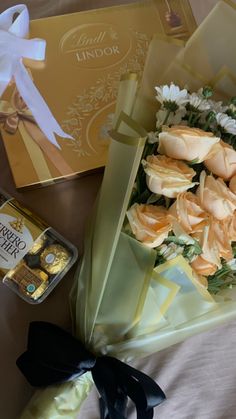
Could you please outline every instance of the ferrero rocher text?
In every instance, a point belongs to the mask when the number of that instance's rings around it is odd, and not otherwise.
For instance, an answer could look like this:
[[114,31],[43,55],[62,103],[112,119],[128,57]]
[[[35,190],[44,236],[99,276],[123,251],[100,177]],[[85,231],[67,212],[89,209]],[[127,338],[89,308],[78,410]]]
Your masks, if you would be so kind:
[[0,222],[0,248],[4,249],[7,253],[15,258],[18,254],[18,253],[26,248],[26,242],[23,240],[16,234],[15,233]]

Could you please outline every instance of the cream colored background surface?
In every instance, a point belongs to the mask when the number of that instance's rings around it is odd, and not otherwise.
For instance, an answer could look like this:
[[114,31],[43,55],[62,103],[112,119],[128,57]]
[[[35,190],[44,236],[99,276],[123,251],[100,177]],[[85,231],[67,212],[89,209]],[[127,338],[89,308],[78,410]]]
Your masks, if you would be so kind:
[[[136,367],[151,375],[161,385],[167,396],[168,400],[155,411],[155,418],[164,419],[236,419],[236,369],[235,365],[236,349],[236,322],[192,338],[181,344],[160,352],[154,355],[135,363]],[[62,282],[45,302],[38,306],[31,306],[22,301],[4,286],[0,285],[0,369],[1,373],[0,384],[0,419],[16,419],[20,411],[30,397],[32,390],[18,371],[15,365],[15,360],[25,348],[28,323],[33,320],[47,320],[61,325],[65,328],[69,326],[68,294],[72,281],[72,272]],[[78,246],[81,254],[85,225],[101,181],[101,174],[86,176],[80,179],[50,187],[22,193],[16,192],[2,145],[0,142],[0,186],[29,206],[55,228]],[[25,2],[29,7],[32,18],[124,3],[129,1],[99,0],[29,0]],[[79,417],[81,419],[98,419],[97,393],[95,389],[84,405]],[[215,4],[217,0],[190,0],[198,24]],[[0,4],[0,11],[17,3],[16,1],[2,0]],[[130,419],[136,418],[134,411],[130,408]]]

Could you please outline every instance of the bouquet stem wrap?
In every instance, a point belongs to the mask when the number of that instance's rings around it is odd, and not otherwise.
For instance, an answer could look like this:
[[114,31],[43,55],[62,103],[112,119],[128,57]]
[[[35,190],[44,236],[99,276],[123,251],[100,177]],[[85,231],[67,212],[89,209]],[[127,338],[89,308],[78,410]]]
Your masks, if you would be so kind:
[[[112,263],[115,256],[117,247],[122,251],[126,252],[129,245],[126,238],[120,234],[128,203],[145,142],[145,131],[133,121],[128,120],[127,116],[131,114],[138,85],[136,74],[130,74],[122,80],[118,97],[116,115],[120,115],[114,124],[119,128],[119,133],[113,134],[122,141],[113,141],[110,150],[108,162],[103,181],[90,235],[86,241],[86,248],[78,282],[72,292],[72,297],[76,304],[72,306],[75,321],[76,333],[87,345],[94,347],[94,327],[98,317],[102,320],[102,315],[101,305],[106,301],[110,305],[105,294],[116,290],[109,290],[109,283],[116,287],[118,295],[132,289],[131,294],[140,293],[143,284],[137,280],[137,271],[134,275],[130,272],[126,288],[120,279],[125,272],[118,271],[119,278],[111,280],[112,270]],[[123,328],[121,318],[116,326],[117,320],[113,325],[113,334],[119,339],[126,332]],[[144,264],[145,270],[154,265],[154,254],[147,252],[147,259]],[[123,306],[124,314],[124,325],[133,313],[127,313],[128,307]],[[113,308],[110,317],[116,319],[117,315]],[[120,111],[125,102],[125,113]],[[78,303],[78,295],[80,295],[80,303]]]
[[[32,322],[29,329],[28,344],[27,351],[21,355],[17,361],[18,366],[31,384],[35,386],[46,386],[69,379],[76,376],[78,377],[89,371],[91,371],[94,382],[101,396],[100,403],[101,419],[126,419],[126,411],[128,396],[132,399],[135,405],[139,419],[152,419],[153,415],[153,408],[158,405],[165,399],[165,395],[160,388],[152,379],[141,372],[112,357],[104,356],[97,357],[91,352],[86,349],[84,345],[74,337],[57,326],[46,322]],[[40,344],[43,340],[45,345],[43,351]]]
[[[76,336],[95,352],[102,353],[105,336],[96,345],[93,332],[97,319],[103,316],[101,306],[107,292],[123,293],[125,299],[129,295],[135,304],[124,304],[123,323],[118,313],[119,303],[116,310],[113,309],[112,328],[112,337],[119,341],[134,323],[138,322],[144,302],[143,295],[146,291],[155,260],[155,253],[146,249],[142,264],[136,263],[134,269],[129,274],[129,280],[124,288],[120,280],[125,272],[118,272],[118,279],[116,267],[119,262],[119,257],[115,262],[115,269],[111,270],[112,260],[115,256],[117,247],[127,258],[127,253],[138,260],[139,253],[144,251],[143,246],[125,235],[120,234],[126,209],[124,202],[128,203],[145,142],[146,132],[136,123],[127,119],[128,115],[132,112],[138,86],[138,80],[136,74],[128,74],[122,81],[118,97],[117,107],[119,116],[115,125],[122,131],[117,136],[122,140],[113,142],[110,153],[110,162],[107,167],[95,215],[90,226],[86,240],[84,257],[79,275],[71,294],[72,317]],[[23,413],[21,418],[39,417],[50,418],[74,418],[92,385],[91,373],[87,373],[78,379],[63,384],[50,387],[50,401],[47,397],[49,390],[38,390]],[[110,182],[110,178],[117,179],[116,192],[116,198],[110,202],[110,194],[114,189],[114,184]],[[60,408],[63,398],[73,403],[65,410]],[[123,179],[120,178],[120,165],[119,155],[124,164]],[[107,277],[112,285],[111,291],[103,279]],[[119,111],[125,102],[125,113]],[[106,211],[106,219],[102,216]],[[81,385],[85,388],[82,391]],[[119,353],[114,355],[119,357]],[[131,166],[134,170],[130,171]]]

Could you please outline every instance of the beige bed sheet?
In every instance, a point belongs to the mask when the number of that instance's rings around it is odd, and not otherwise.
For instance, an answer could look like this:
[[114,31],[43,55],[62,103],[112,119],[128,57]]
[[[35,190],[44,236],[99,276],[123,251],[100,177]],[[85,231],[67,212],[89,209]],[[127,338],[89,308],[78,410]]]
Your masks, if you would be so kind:
[[[236,368],[235,364],[236,352],[236,322],[227,325],[189,339],[183,343],[136,362],[135,366],[152,376],[162,387],[166,393],[168,400],[155,411],[155,419],[236,419]],[[33,391],[15,366],[15,360],[26,347],[27,327],[31,320],[47,320],[68,328],[69,322],[68,293],[72,283],[72,271],[46,301],[38,306],[31,306],[22,301],[4,286],[0,284],[0,329],[1,333],[0,348],[0,419],[16,419]],[[77,246],[81,255],[85,226],[103,175],[95,174],[51,187],[19,193],[15,189],[1,140],[0,143],[0,186],[29,206]],[[124,3],[129,1],[101,0],[27,0],[26,2],[33,18]],[[94,389],[84,405],[77,419],[98,419],[97,393]],[[198,24],[215,4],[217,0],[190,0]],[[18,2],[10,0],[0,0],[0,12]],[[136,417],[131,406],[128,415],[132,419]]]

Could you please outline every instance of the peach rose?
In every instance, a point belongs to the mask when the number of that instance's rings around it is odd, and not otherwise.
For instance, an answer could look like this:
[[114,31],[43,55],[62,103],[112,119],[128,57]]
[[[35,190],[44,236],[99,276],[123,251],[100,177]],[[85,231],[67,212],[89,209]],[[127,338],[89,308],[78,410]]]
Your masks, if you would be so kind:
[[227,227],[227,223],[224,222],[226,221],[219,221],[212,218],[210,223],[210,227],[215,244],[218,250],[219,256],[223,258],[227,261],[232,260],[233,256],[230,237],[229,238],[229,233]]
[[197,162],[201,162],[208,158],[212,155],[212,149],[214,145],[220,141],[220,138],[214,136],[212,132],[206,132],[200,129],[196,128],[191,128],[187,126],[180,126],[165,127],[163,131],[159,135],[159,142],[158,153],[166,155],[172,158],[185,160],[188,161],[197,160]]
[[210,227],[210,223],[203,228],[202,232],[197,232],[192,235],[199,243],[201,245],[202,251],[201,255],[197,256],[197,257],[191,264],[192,268],[195,270],[198,275],[206,276],[213,275],[221,266],[221,262],[219,253],[217,245],[215,240],[214,233]]
[[232,242],[232,241],[236,241],[236,210],[231,218],[230,216],[226,221],[225,219],[226,230],[228,235],[228,239]]
[[200,176],[200,184],[196,192],[196,193],[199,198],[201,206],[218,220],[222,220],[228,217],[233,215],[233,213],[236,208],[236,195],[232,193],[221,178],[216,179],[212,176],[206,176],[206,173],[203,171]]
[[204,165],[213,173],[218,176],[226,180],[230,179],[236,172],[236,152],[233,147],[229,145],[221,140],[219,143],[214,146],[213,150],[217,151],[211,158],[204,161]]
[[167,238],[168,234],[172,227],[169,219],[167,210],[164,207],[151,205],[139,204],[141,205],[135,203],[127,212],[127,216],[131,227],[131,229],[137,240],[141,241],[146,245],[152,248],[156,247],[162,244],[165,239]]
[[215,271],[221,267],[221,258],[223,258],[227,261],[231,260],[233,256],[231,245],[227,228],[227,224],[223,221],[217,220],[210,216],[208,225],[204,227],[203,231],[192,234],[195,239],[198,240],[202,248],[202,254],[195,259],[191,264],[197,273],[201,275],[212,275]]
[[201,208],[199,200],[193,193],[189,192],[185,192],[178,195],[176,200],[169,209],[169,214],[176,218],[184,230],[188,233],[196,232],[198,231],[202,231],[203,227],[206,225],[208,217],[207,213]]
[[229,186],[229,187],[232,193],[233,192],[235,195],[236,193],[236,175],[234,176],[230,179]]
[[183,192],[194,186],[197,183],[192,183],[192,179],[196,172],[184,163],[170,158],[165,156],[156,155],[152,155],[147,157],[147,159],[142,161],[143,166],[146,173],[146,179],[147,185],[150,191],[154,193],[163,195],[171,198],[176,197],[178,193]]
[[191,264],[192,267],[198,275],[203,276],[207,276],[212,275],[218,270],[217,266],[213,263],[206,261],[201,255],[197,257]]

